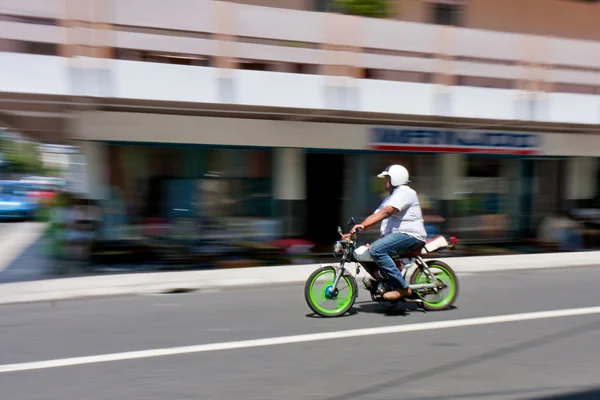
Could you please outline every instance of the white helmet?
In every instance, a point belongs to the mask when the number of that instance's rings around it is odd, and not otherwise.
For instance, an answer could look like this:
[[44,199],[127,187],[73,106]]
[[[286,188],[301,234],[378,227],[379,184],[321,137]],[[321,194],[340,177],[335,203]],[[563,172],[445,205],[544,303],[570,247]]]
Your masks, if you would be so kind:
[[391,186],[396,187],[410,183],[408,170],[404,167],[400,165],[392,165],[387,167],[384,171],[377,175],[378,178],[383,178],[389,175],[390,181]]

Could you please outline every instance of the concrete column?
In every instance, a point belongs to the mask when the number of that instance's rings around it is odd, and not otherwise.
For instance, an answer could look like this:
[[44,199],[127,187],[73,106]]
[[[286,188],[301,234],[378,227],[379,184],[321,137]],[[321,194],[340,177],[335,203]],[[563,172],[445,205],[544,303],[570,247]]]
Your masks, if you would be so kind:
[[231,78],[230,70],[238,68],[238,63],[234,55],[235,54],[236,38],[231,32],[235,32],[235,14],[237,5],[230,2],[214,2],[214,15],[217,31],[214,38],[217,42],[217,52],[214,58],[214,66],[223,69],[220,73],[222,78]]
[[274,150],[274,184],[275,198],[279,200],[306,200],[306,174],[305,155],[303,149],[289,148],[278,148]]
[[375,211],[368,208],[369,195],[371,188],[372,171],[370,167],[370,154],[353,154],[346,156],[349,161],[346,164],[344,183],[343,222],[349,217],[353,217],[358,221],[368,216],[370,212]]
[[108,197],[108,157],[105,143],[86,141],[80,141],[73,144],[80,148],[80,154],[72,158],[71,164],[69,170],[69,176],[74,182],[74,190],[79,193],[83,194],[94,200],[106,200]]
[[567,162],[567,167],[565,184],[566,199],[570,206],[577,207],[580,200],[588,200],[594,198],[597,192],[597,179],[598,159],[591,157],[572,157]]
[[505,212],[508,216],[507,227],[511,232],[518,232],[520,229],[522,211],[524,200],[523,198],[524,188],[521,183],[523,172],[522,160],[510,159],[504,159],[502,169],[503,167],[502,175],[507,181],[507,193],[502,196],[505,202],[506,208]]
[[460,184],[461,178],[465,176],[466,172],[466,160],[464,155],[460,154],[441,154],[438,161],[439,177],[439,195],[440,200],[439,207],[441,214],[445,221],[442,225],[442,232],[449,232],[453,224],[452,219],[455,215],[455,202],[464,196],[462,184]]
[[305,227],[306,173],[306,157],[303,149],[289,148],[275,148],[273,158],[273,181],[276,216],[281,218],[281,234],[285,237],[291,237],[300,236],[304,233]]
[[457,200],[462,197],[461,190],[462,190],[458,183],[461,178],[466,175],[466,159],[464,155],[460,154],[441,154],[439,165],[440,170],[439,175],[441,178],[440,185],[441,183],[440,198],[442,200]]

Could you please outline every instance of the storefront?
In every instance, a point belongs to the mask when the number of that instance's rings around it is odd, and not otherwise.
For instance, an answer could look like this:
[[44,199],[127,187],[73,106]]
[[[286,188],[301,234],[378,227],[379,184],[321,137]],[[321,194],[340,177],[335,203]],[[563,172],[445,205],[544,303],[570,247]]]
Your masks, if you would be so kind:
[[[344,224],[348,217],[364,218],[378,206],[383,197],[383,182],[375,176],[389,164],[403,164],[409,169],[413,188],[418,191],[430,232],[454,234],[472,242],[497,242],[534,235],[542,219],[577,204],[583,204],[596,196],[595,157],[600,156],[600,139],[593,135],[549,133],[506,132],[374,126],[223,118],[102,113],[83,118],[79,136],[86,143],[104,143],[106,164],[112,171],[104,181],[124,192],[130,218],[159,218],[175,220],[191,216],[207,223],[215,219],[247,226],[251,232],[260,223],[276,238],[299,237],[325,243],[335,238],[335,226]],[[121,144],[119,138],[130,138],[129,143]]]
[[267,240],[275,238],[277,229],[273,211],[272,168],[272,151],[267,149],[229,148],[220,148],[197,146],[174,146],[123,144],[106,144],[108,159],[108,171],[109,200],[121,202],[126,225],[137,225],[153,221],[161,221],[175,226],[179,236],[185,236],[185,228],[193,221],[195,231],[201,230],[206,234],[226,234],[235,237],[247,237],[250,231],[255,239],[263,234]]
[[[369,173],[363,178],[368,181],[363,190],[368,193],[367,198],[362,200],[360,209],[350,207],[354,212],[359,211],[362,217],[373,211],[382,199],[384,189],[382,181],[375,176],[389,164],[401,164],[408,168],[411,174],[411,186],[418,192],[429,233],[451,233],[472,241],[496,241],[507,240],[518,236],[520,227],[519,211],[523,205],[521,199],[522,162],[527,158],[537,156],[540,152],[541,139],[535,134],[497,132],[479,132],[435,129],[375,127],[370,129],[369,153],[365,155],[365,161],[359,169],[354,170],[354,174]],[[355,197],[360,197],[360,190],[354,190]]]

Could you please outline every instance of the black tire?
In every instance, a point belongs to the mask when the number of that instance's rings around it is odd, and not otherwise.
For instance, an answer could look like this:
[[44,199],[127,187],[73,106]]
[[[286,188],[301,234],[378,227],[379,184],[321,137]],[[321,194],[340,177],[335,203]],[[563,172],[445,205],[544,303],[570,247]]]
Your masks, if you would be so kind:
[[[427,302],[423,297],[416,293],[416,296],[424,301],[420,304],[422,308],[428,311],[441,311],[450,308],[455,302],[459,293],[459,282],[455,272],[453,270],[448,264],[438,260],[428,260],[426,263],[429,268],[436,267],[446,270],[454,283],[454,291],[450,294],[450,298],[444,300],[442,304],[432,304],[431,302]],[[421,272],[421,268],[417,268],[412,275],[410,279],[410,284],[413,285],[418,283],[416,281]]]
[[342,316],[348,312],[353,306],[358,295],[358,287],[355,277],[346,272],[340,280],[344,279],[352,290],[351,297],[348,304],[338,310],[330,312],[325,312],[311,301],[311,290],[313,282],[316,277],[327,271],[332,271],[335,275],[336,269],[330,266],[326,266],[317,269],[310,275],[305,284],[304,293],[306,303],[313,312],[319,316],[329,318]]

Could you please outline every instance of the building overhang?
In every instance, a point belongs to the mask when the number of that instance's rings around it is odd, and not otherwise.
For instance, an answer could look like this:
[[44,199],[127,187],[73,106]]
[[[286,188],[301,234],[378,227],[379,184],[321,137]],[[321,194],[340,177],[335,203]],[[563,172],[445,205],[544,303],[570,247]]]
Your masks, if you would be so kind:
[[13,129],[47,143],[66,143],[70,139],[69,128],[69,119],[77,118],[79,112],[88,111],[102,111],[214,117],[331,123],[396,126],[416,126],[459,129],[486,130],[513,130],[517,131],[594,134],[600,133],[600,125],[555,123],[521,120],[494,120],[432,115],[413,115],[340,110],[327,110],[230,104],[222,103],[205,103],[88,97],[71,97],[65,96],[17,93],[0,93],[0,120]]

